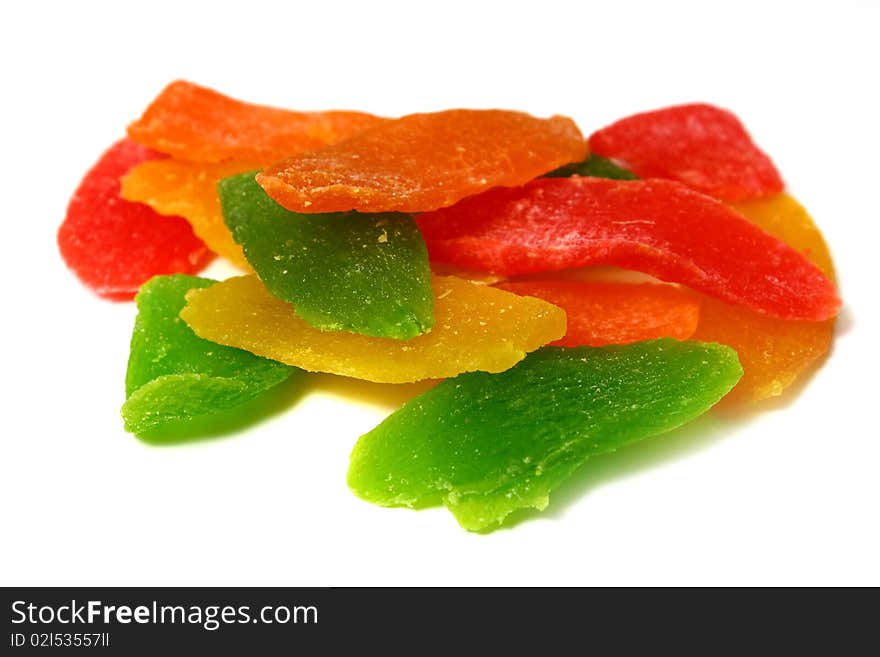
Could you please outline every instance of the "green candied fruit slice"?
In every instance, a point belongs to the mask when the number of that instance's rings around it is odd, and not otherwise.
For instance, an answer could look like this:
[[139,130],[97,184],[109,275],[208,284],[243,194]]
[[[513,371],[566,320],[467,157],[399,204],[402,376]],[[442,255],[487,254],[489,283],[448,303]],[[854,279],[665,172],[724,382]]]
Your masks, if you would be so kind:
[[589,457],[613,451],[628,444],[672,430],[704,413],[735,385],[743,373],[735,351],[723,345],[662,339],[623,346],[562,348],[549,346],[533,353],[511,369],[498,374],[470,373],[449,379],[412,400],[359,440],[352,452],[348,477],[349,486],[359,497],[379,505],[416,507],[444,503],[465,529],[478,531],[496,527],[514,510],[531,507],[541,510],[547,506],[550,492],[582,466]]
[[611,160],[597,155],[588,155],[586,159],[582,161],[565,165],[545,174],[545,177],[569,177],[574,175],[605,178],[619,180],[637,180],[638,176],[626,169],[616,164]]
[[301,370],[238,349],[224,346],[197,337],[178,316],[185,304],[185,294],[192,289],[209,287],[217,281],[186,275],[155,276],[142,286],[135,299],[138,311],[133,330],[126,379],[126,400],[121,411],[127,431],[141,435],[160,428],[233,407],[250,400]]
[[327,331],[345,330],[370,336],[409,339],[426,332],[434,324],[433,301],[427,248],[411,215],[395,213],[363,214],[348,212],[321,214],[304,214],[288,211],[270,198],[256,182],[252,172],[221,179],[218,189],[225,221],[237,243],[242,246],[245,256],[272,295],[294,305],[296,314],[313,327]]

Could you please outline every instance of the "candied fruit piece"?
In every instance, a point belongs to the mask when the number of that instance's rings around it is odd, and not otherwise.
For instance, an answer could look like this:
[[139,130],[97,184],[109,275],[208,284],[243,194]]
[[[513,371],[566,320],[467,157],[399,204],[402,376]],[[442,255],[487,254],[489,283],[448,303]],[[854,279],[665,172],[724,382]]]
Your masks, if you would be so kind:
[[348,484],[359,497],[378,505],[415,507],[443,502],[465,529],[481,531],[496,527],[513,511],[530,507],[542,510],[549,504],[549,494],[590,458],[681,426],[708,410],[736,383],[742,373],[735,352],[726,346],[663,339],[623,346],[562,348],[549,346],[531,354],[515,367],[499,374],[471,373],[448,379],[412,400],[359,440],[351,453]]
[[251,269],[240,247],[234,240],[229,230],[225,224],[217,191],[217,183],[224,178],[258,168],[258,164],[236,161],[213,163],[202,163],[171,159],[164,159],[145,162],[135,167],[123,178],[121,195],[124,199],[146,204],[162,215],[180,215],[189,222],[193,230],[212,250],[246,271]]
[[693,339],[717,342],[728,345],[738,352],[744,372],[742,380],[722,402],[725,408],[779,396],[802,373],[808,370],[828,352],[834,331],[834,319],[817,322],[781,320],[705,297],[700,300],[700,317]]
[[346,213],[307,215],[290,212],[273,201],[257,184],[252,172],[224,179],[218,186],[224,217],[236,241],[243,246],[245,255],[265,286],[274,296],[294,304],[298,316],[313,327],[326,331],[344,330],[371,336],[408,339],[423,333],[433,325],[433,295],[426,246],[411,215],[391,213],[368,214]]
[[142,287],[136,298],[138,312],[133,332],[126,379],[126,401],[122,408],[126,431],[141,435],[165,426],[173,426],[200,416],[231,408],[254,398],[297,372],[296,368],[256,356],[248,352],[216,344],[197,337],[179,317],[188,290],[210,288],[216,281],[184,275],[154,277]]
[[835,279],[835,271],[831,255],[825,239],[810,215],[798,201],[788,194],[780,194],[771,198],[759,199],[732,204],[732,207],[742,214],[750,221],[802,254],[813,263],[831,279]]
[[[818,322],[788,321],[766,316],[704,297],[700,304],[700,318],[694,337],[701,340],[713,341],[729,345],[738,352],[744,371],[743,379],[720,403],[724,408],[732,408],[780,395],[802,374],[808,371],[828,353],[833,339],[835,319]],[[775,197],[740,203],[735,206],[748,219],[803,254],[833,279],[834,268],[830,253],[820,231],[804,208],[793,197],[783,194]]]
[[401,383],[452,376],[465,371],[481,370],[495,372],[507,369],[522,359],[526,353],[561,337],[565,331],[565,312],[539,299],[519,296],[483,285],[450,277],[433,277],[435,325],[431,331],[407,341],[373,337],[345,332],[322,332],[311,327],[296,316],[293,306],[273,296],[254,275],[233,278],[203,290],[192,290],[180,315],[199,336],[308,370],[325,372],[378,382]]
[[418,212],[448,206],[463,198],[496,186],[516,186],[565,164],[584,159],[587,145],[576,125],[568,118],[557,116],[543,120],[520,112],[497,110],[450,110],[441,112],[410,115],[380,124],[349,139],[321,149],[292,156],[266,169],[256,178],[268,194],[286,208],[298,212],[318,213],[354,210],[365,212],[403,211]]
[[207,88],[185,81],[175,81],[168,85],[150,105],[141,118],[129,125],[128,134],[132,140],[179,159],[209,163],[231,160],[270,162],[304,150],[315,149],[351,136],[385,120],[365,113],[346,111],[300,112],[252,104],[234,99]]
[[432,260],[509,275],[543,272],[588,265],[613,265],[646,273],[666,281],[680,283],[721,300],[785,319],[822,320],[835,316],[840,304],[833,284],[819,269],[791,247],[763,231],[725,204],[674,181],[621,181],[582,177],[542,178],[515,189],[498,188],[464,200],[451,207],[420,215],[417,219]]
[[699,315],[699,302],[686,292],[669,285],[637,284],[619,282],[584,282],[565,280],[537,280],[499,283],[496,287],[518,294],[540,298],[564,309],[567,316],[567,329],[565,337],[550,344],[567,347],[623,344],[666,337],[685,340],[695,332]]
[[729,111],[705,104],[691,104],[666,108],[634,115],[613,123],[590,136],[589,143],[591,152],[617,161],[641,178],[667,178],[677,180],[699,191],[723,200],[736,201],[778,194],[784,187],[783,180],[769,157],[756,146],[737,117]]
[[193,232],[189,224],[180,216],[162,216],[144,204],[126,201],[120,197],[120,178],[137,164],[165,157],[124,138],[111,146],[85,176],[70,201],[65,219],[58,232],[57,239],[62,257],[82,282],[101,296],[121,300],[132,299],[142,284],[156,274],[191,273],[201,270],[214,256]]

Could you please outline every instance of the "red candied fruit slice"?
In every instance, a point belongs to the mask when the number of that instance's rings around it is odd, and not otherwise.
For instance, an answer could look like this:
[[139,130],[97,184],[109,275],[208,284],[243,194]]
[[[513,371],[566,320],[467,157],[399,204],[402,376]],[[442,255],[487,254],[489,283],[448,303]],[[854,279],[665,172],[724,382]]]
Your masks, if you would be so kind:
[[129,126],[128,135],[133,140],[179,159],[210,163],[232,159],[252,161],[271,162],[301,151],[313,149],[344,139],[384,120],[371,114],[349,111],[302,112],[252,104],[237,100],[207,88],[184,81],[175,81],[168,85],[150,105],[141,118]]
[[504,275],[536,273],[590,265],[612,265],[643,272],[667,281],[680,283],[730,303],[785,319],[818,321],[834,316],[840,305],[833,283],[801,254],[767,233],[724,204],[670,180],[620,181],[583,177],[539,179],[517,189],[494,189],[445,209],[421,215],[418,220],[432,260]]
[[783,191],[784,182],[769,157],[756,146],[737,117],[730,112],[707,104],[688,104],[632,115],[595,132],[589,139],[590,151],[597,155],[615,159],[641,178],[663,178],[677,180],[699,191],[726,201],[739,201],[773,195]]
[[497,110],[449,110],[441,112],[410,115],[380,124],[349,139],[316,151],[295,155],[268,168],[256,177],[258,182],[273,199],[289,210],[306,213],[346,211],[379,212],[391,211],[420,212],[448,206],[463,198],[497,186],[516,186],[568,163],[583,160],[588,146],[572,119],[558,116],[543,120],[520,112]]
[[691,337],[696,329],[699,317],[699,302],[691,295],[672,286],[646,283],[640,284],[617,282],[586,282],[562,280],[537,280],[499,283],[497,287],[516,294],[540,298],[566,310],[567,328],[565,337],[550,344],[567,347],[623,344],[666,337],[685,340]]
[[139,163],[166,157],[124,138],[111,146],[83,179],[70,201],[65,219],[58,232],[58,243],[62,257],[83,283],[101,296],[118,300],[131,300],[143,282],[158,274],[194,273],[202,269],[214,256],[193,232],[188,222],[181,217],[160,215],[146,205],[123,200],[120,196],[120,178]]

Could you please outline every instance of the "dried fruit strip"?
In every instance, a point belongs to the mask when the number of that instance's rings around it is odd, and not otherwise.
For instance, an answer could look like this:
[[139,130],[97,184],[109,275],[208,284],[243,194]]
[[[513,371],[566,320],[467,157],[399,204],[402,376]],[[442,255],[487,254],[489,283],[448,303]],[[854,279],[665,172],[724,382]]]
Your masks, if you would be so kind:
[[494,529],[513,511],[526,508],[545,509],[551,492],[591,458],[681,426],[706,411],[733,386],[742,373],[734,351],[722,345],[658,340],[624,346],[567,348],[549,347],[539,350],[512,369],[499,374],[470,373],[447,380],[409,402],[357,442],[351,454],[348,483],[357,495],[378,505],[418,507],[443,502],[466,530]]
[[297,317],[292,306],[271,295],[255,276],[245,276],[230,279],[205,290],[195,290],[189,295],[181,316],[200,337],[313,371],[326,372],[379,382],[400,383],[453,376],[461,372],[479,370],[494,372],[503,371],[521,360],[526,353],[561,337],[565,330],[565,312],[541,300],[519,296],[483,285],[450,277],[434,277],[436,323],[432,331],[408,341],[372,337],[340,331],[323,332],[313,328]]
[[647,273],[667,281],[680,283],[722,300],[784,319],[821,320],[835,316],[840,304],[832,282],[800,253],[753,225],[743,216],[716,200],[669,180],[621,181],[574,177],[538,179],[518,189],[496,189],[464,200],[452,207],[421,215],[418,219],[432,260],[508,275],[531,273],[591,265],[614,265]]
[[692,104],[666,108],[634,115],[616,122],[594,133],[589,140],[591,151],[597,155],[615,159],[641,178],[667,178],[677,180],[697,190],[723,200],[737,201],[774,195],[782,191],[784,186],[781,176],[768,156],[756,146],[737,117],[730,112],[707,104]]
[[120,197],[120,178],[138,164],[165,157],[124,138],[111,146],[85,176],[70,201],[65,219],[58,232],[57,239],[62,257],[83,283],[100,295],[111,299],[126,300],[133,298],[140,286],[156,274],[196,273],[214,257],[184,219],[178,216],[162,216],[145,204],[126,201]]
[[316,213],[355,210],[365,212],[421,212],[450,205],[463,198],[497,186],[516,186],[565,164],[582,160],[587,153],[586,143],[574,122],[564,116],[541,119],[519,112],[496,110],[451,110],[441,112],[411,115],[381,124],[340,143],[315,151],[293,156],[266,169],[257,179],[269,195],[286,208],[294,211]]
[[296,369],[277,362],[257,357],[244,351],[219,345],[199,338],[178,318],[188,290],[209,288],[215,281],[183,275],[154,277],[142,287],[137,297],[138,312],[133,332],[126,379],[126,401],[122,408],[126,430],[142,436],[164,426],[177,426],[196,417],[215,413],[244,403],[256,397],[296,373]]
[[583,282],[560,280],[501,282],[496,287],[518,294],[540,298],[564,309],[567,317],[567,335],[551,344],[562,346],[602,346],[610,344],[623,344],[666,337],[685,340],[695,333],[699,315],[699,302],[688,293],[668,285],[603,282]]
[[168,85],[150,105],[141,117],[129,126],[128,133],[132,140],[179,159],[210,163],[231,160],[270,162],[304,150],[319,148],[352,135],[385,120],[365,113],[346,111],[300,112],[252,104],[234,99],[207,88],[184,81],[177,81]]

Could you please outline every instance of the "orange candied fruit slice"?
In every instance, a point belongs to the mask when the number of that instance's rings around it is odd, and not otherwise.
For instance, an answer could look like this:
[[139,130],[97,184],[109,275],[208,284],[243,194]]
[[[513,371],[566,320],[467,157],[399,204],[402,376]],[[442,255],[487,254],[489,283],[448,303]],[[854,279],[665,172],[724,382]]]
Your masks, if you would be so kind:
[[803,373],[807,371],[828,352],[833,337],[834,319],[816,322],[782,320],[730,305],[708,297],[701,297],[699,324],[693,336],[694,340],[720,343],[730,346],[738,353],[744,372],[742,379],[720,403],[726,406],[755,402],[780,395]]
[[699,316],[699,302],[690,294],[670,285],[643,283],[639,284],[620,282],[583,282],[567,280],[535,280],[499,283],[496,287],[518,294],[540,298],[564,309],[567,316],[567,332],[563,338],[551,344],[561,346],[603,346],[611,344],[625,344],[664,337],[686,340],[695,332]]
[[257,176],[258,181],[270,196],[289,210],[310,213],[345,211],[381,212],[388,211],[421,212],[449,206],[461,199],[497,186],[517,186],[565,164],[582,160],[587,155],[587,144],[572,119],[559,116],[543,119],[515,111],[458,109],[433,113],[415,114],[384,122],[349,139],[321,149],[292,156],[270,167]]
[[344,139],[385,120],[369,114],[349,111],[300,112],[248,103],[234,99],[207,88],[185,81],[175,81],[168,85],[150,105],[141,117],[129,126],[128,135],[133,141],[180,159],[211,163],[232,159],[271,162],[304,150],[313,149]]

